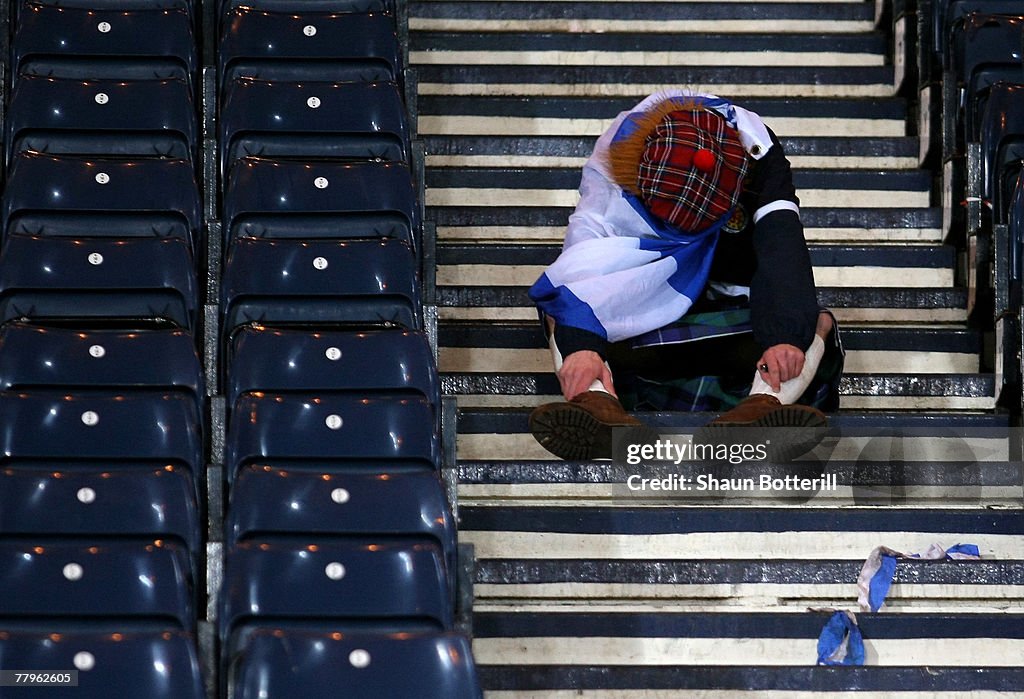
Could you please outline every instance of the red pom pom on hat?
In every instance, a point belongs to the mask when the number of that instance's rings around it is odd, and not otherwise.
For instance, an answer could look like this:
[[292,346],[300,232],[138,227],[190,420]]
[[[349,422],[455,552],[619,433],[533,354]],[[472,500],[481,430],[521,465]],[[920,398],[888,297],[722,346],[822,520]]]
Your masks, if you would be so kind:
[[709,173],[713,171],[715,164],[715,156],[709,149],[699,149],[694,153],[692,163],[695,168],[705,173]]

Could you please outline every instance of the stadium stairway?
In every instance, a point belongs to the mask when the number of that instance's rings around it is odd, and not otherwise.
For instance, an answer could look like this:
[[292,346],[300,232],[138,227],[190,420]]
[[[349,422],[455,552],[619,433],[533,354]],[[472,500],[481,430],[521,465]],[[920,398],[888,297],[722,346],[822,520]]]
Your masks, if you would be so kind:
[[[475,546],[474,650],[488,698],[838,697],[1004,696],[1024,690],[1024,554],[1020,471],[1010,415],[997,407],[1000,384],[986,334],[970,322],[959,252],[945,241],[935,174],[920,167],[913,98],[898,91],[886,7],[859,0],[815,2],[433,1],[409,2],[410,60],[417,77],[418,130],[426,146],[426,215],[437,227],[436,292],[443,391],[457,397],[460,540]],[[526,431],[529,408],[557,398],[557,384],[526,289],[559,251],[565,222],[575,202],[580,169],[596,137],[614,116],[656,89],[683,85],[718,94],[759,113],[780,136],[793,164],[821,302],[838,314],[848,355],[835,433],[802,464],[804,472],[835,474],[837,488],[800,492],[742,490],[664,499],[638,498],[622,486],[632,471],[626,463],[555,461]],[[875,614],[859,612],[856,582],[864,560],[877,545],[912,554],[933,545],[977,544],[980,561],[900,562],[885,606]],[[856,611],[868,653],[863,667],[816,667],[817,634],[835,609]],[[645,418],[665,430],[687,432],[710,415],[648,414]],[[785,468],[759,464],[738,467],[737,474],[785,476]],[[696,478],[700,465],[683,464],[680,472]]]

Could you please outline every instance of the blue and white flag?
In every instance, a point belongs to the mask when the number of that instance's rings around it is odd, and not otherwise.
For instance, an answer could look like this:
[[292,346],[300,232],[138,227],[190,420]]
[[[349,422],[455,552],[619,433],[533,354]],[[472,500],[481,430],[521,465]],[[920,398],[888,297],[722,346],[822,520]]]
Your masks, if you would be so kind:
[[817,649],[817,665],[842,665],[859,666],[864,664],[865,654],[863,638],[854,613],[842,611],[835,611],[822,630],[818,640]]
[[638,237],[610,237],[585,240],[564,250],[530,289],[529,295],[541,311],[567,326],[590,331],[611,342],[634,337],[674,322],[687,312],[706,284],[718,233],[713,231],[686,242]]
[[922,554],[906,554],[881,546],[874,549],[865,561],[857,582],[859,591],[858,604],[863,611],[877,612],[882,606],[890,588],[899,559],[942,560],[965,560],[980,559],[978,546],[971,544],[959,544],[946,549],[937,544],[933,544]]

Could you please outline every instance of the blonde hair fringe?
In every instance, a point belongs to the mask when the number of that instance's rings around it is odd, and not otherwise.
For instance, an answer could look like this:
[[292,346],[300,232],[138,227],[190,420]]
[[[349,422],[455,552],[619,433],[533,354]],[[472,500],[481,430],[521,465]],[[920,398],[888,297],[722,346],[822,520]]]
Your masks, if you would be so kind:
[[668,114],[678,111],[696,111],[705,109],[703,103],[694,97],[683,95],[664,95],[663,99],[647,111],[635,112],[628,117],[633,123],[635,128],[632,133],[611,143],[608,150],[608,168],[612,175],[612,179],[618,186],[636,196],[640,194],[638,184],[640,161],[649,137],[657,126]]

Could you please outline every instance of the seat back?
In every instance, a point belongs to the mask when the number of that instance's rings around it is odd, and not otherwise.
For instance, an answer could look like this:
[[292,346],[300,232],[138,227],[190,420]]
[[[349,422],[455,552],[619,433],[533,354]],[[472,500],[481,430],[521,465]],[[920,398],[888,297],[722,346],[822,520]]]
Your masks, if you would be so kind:
[[415,250],[419,250],[420,220],[416,189],[410,169],[406,163],[369,161],[357,162],[316,162],[280,161],[248,157],[236,162],[226,185],[224,196],[224,228],[229,240],[236,237],[298,238],[305,240],[320,238],[393,238],[406,242]]
[[226,556],[219,618],[221,639],[229,656],[239,645],[237,634],[245,627],[262,627],[275,624],[344,623],[378,625],[383,628],[425,628],[440,630],[452,627],[452,614],[442,556],[439,546],[425,542],[410,544],[399,542],[376,543],[350,539],[324,537],[307,543],[256,541],[238,543],[229,547]]
[[415,394],[425,397],[437,411],[440,399],[440,389],[432,350],[423,331],[385,329],[353,331],[335,330],[301,330],[248,325],[240,327],[233,336],[225,369],[227,402],[230,407],[244,393],[256,391],[273,392],[301,392],[340,391],[367,395],[382,394]]
[[0,540],[0,593],[5,601],[0,611],[0,625],[6,630],[60,629],[63,625],[82,626],[192,630],[195,626],[194,584],[189,575],[190,562],[184,548],[171,541],[155,540],[148,542],[106,541],[100,545],[61,541]]
[[345,324],[357,327],[390,326],[418,329],[422,327],[421,303],[415,257],[409,245],[395,239],[328,241],[308,241],[237,238],[230,245],[224,267],[221,304],[225,337],[244,324],[327,326],[333,324]]
[[[12,228],[31,234],[77,236],[89,232],[105,237],[166,237],[183,231],[190,248],[197,254],[201,225],[201,201],[194,168],[190,160],[155,158],[115,159],[22,152],[17,154],[11,166],[9,179],[3,193],[2,224],[5,235]],[[133,225],[117,225],[120,217],[126,217]]]
[[161,141],[172,135],[183,144],[196,162],[197,134],[197,114],[190,87],[185,80],[176,78],[124,79],[77,78],[34,75],[24,75],[15,80],[6,117],[5,163],[11,163],[14,153],[25,148],[27,140],[44,137],[52,140],[64,133],[72,134],[80,144],[89,148],[84,154],[103,154],[109,152],[107,144],[125,134],[152,136]]
[[6,460],[55,462],[88,461],[154,462],[179,466],[189,471],[198,482],[203,466],[203,441],[201,416],[193,400],[179,393],[164,393],[157,391],[134,391],[125,393],[48,391],[0,392],[0,452]]
[[74,693],[75,699],[110,699],[118,695],[116,687],[148,699],[202,699],[206,697],[195,637],[185,631],[171,630],[143,632],[112,629],[104,632],[73,631],[62,629],[58,632],[23,632],[0,631],[0,666],[27,672],[51,673],[56,669],[77,671],[77,686],[67,690],[59,689],[54,693]]
[[227,160],[242,154],[234,150],[234,142],[242,136],[256,142],[267,141],[277,156],[288,149],[279,143],[295,144],[294,157],[341,157],[362,158],[379,156],[383,145],[392,150],[397,149],[403,154],[400,160],[408,162],[410,137],[403,98],[395,84],[387,82],[295,82],[246,79],[236,79],[224,87],[220,121],[221,172],[227,178],[235,160]]
[[439,444],[433,411],[426,399],[413,397],[391,398],[329,393],[302,395],[271,393],[251,393],[240,396],[229,420],[225,469],[231,481],[239,469],[251,463],[274,463],[295,460],[337,463],[347,461],[434,468],[439,466]]
[[30,318],[41,322],[71,320],[116,324],[122,327],[137,327],[140,322],[170,325],[187,329],[194,328],[197,320],[198,296],[194,259],[186,242],[176,238],[84,239],[10,235],[5,239],[0,256],[0,323],[22,318]]
[[46,327],[18,321],[0,325],[0,390],[30,390],[38,388],[72,388],[127,390],[138,389],[180,391],[191,397],[201,412],[205,396],[205,385],[194,336],[181,329],[115,330],[111,329]]
[[302,537],[314,542],[324,535],[351,535],[371,540],[432,540],[442,549],[447,571],[455,571],[455,529],[443,484],[437,471],[388,469],[386,465],[376,469],[343,464],[323,464],[320,468],[284,467],[257,463],[240,468],[231,487],[226,528],[228,541],[258,540],[279,537]]
[[83,538],[92,541],[115,538],[172,540],[180,543],[193,559],[198,559],[202,538],[197,497],[193,475],[180,465],[141,463],[136,464],[33,462],[8,461],[0,471],[0,533],[30,541],[45,537]]
[[231,671],[229,695],[236,699],[256,699],[267,696],[302,696],[311,699],[326,699],[334,696],[338,687],[348,687],[354,695],[366,697],[416,697],[420,699],[481,699],[483,695],[476,675],[470,641],[465,636],[450,632],[379,633],[332,631],[329,626],[305,629],[279,628],[257,629],[249,636]]
[[229,9],[222,19],[218,57],[219,72],[222,86],[238,77],[281,78],[277,70],[289,70],[297,80],[339,80],[339,72],[360,80],[381,79],[398,82],[402,75],[403,68],[394,15],[379,12],[309,11],[296,6],[296,10],[284,12],[244,6]]
[[79,62],[113,57],[130,59],[148,64],[175,61],[187,76],[195,76],[197,68],[197,53],[192,16],[185,7],[122,9],[98,7],[86,9],[45,2],[26,2],[20,6],[11,44],[12,74],[17,77],[25,64],[38,60],[67,59]]

